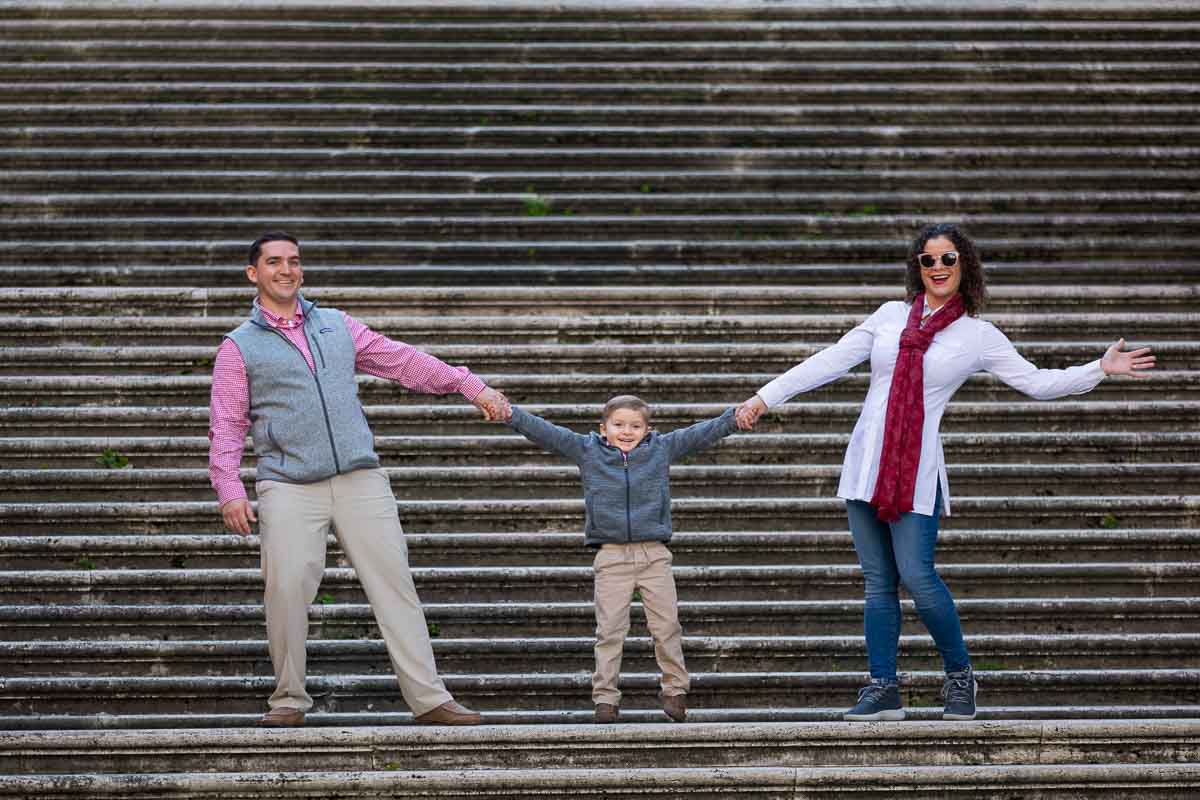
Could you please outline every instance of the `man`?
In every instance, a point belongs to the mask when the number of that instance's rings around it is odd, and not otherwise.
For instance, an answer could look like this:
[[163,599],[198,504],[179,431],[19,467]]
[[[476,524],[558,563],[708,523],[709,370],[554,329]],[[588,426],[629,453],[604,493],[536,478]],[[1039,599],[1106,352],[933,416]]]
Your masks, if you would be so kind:
[[[454,702],[437,673],[426,623],[410,573],[406,546],[390,484],[373,449],[373,436],[358,398],[355,374],[360,371],[393,380],[414,391],[432,394],[462,393],[492,422],[509,414],[508,400],[464,368],[455,368],[408,345],[385,338],[343,312],[318,307],[300,294],[303,279],[298,240],[283,231],[263,234],[251,246],[245,274],[258,290],[249,319],[225,337],[215,357],[210,413],[210,475],[227,528],[246,536],[259,517],[268,642],[277,685],[260,726],[300,727],[313,702],[305,687],[308,610],[324,574],[326,534],[332,525],[372,605],[405,701],[420,723],[458,725],[479,724],[481,715]],[[238,473],[247,431],[252,433],[255,454],[258,517],[249,503]]]

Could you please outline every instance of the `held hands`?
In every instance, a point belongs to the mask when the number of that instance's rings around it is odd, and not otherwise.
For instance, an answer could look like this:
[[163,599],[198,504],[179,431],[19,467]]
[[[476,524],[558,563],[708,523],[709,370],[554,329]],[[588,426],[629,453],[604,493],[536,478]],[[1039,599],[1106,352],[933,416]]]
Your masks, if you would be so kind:
[[1107,375],[1127,375],[1133,378],[1148,378],[1147,371],[1155,367],[1155,356],[1151,354],[1150,348],[1146,347],[1130,351],[1124,351],[1125,341],[1122,337],[1107,350],[1101,360],[1101,367]]
[[735,417],[739,429],[744,430],[752,430],[757,421],[767,409],[766,405],[756,394],[742,403],[735,412]]
[[245,536],[251,534],[251,524],[258,520],[248,500],[244,499],[227,502],[221,509],[222,516],[226,527],[232,531]]
[[512,413],[509,401],[502,393],[490,388],[485,388],[472,402],[482,413],[485,419],[490,422],[505,422],[511,419]]

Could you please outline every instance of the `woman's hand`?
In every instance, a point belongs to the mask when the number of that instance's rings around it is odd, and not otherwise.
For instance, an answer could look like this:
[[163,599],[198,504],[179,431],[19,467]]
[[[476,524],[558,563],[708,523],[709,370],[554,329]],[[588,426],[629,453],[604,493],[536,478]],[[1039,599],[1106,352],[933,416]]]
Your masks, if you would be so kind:
[[735,416],[739,429],[744,430],[752,430],[754,426],[763,413],[767,412],[767,406],[756,394],[745,401],[736,409]]
[[1145,378],[1149,376],[1145,372],[1155,367],[1155,358],[1148,347],[1126,352],[1124,351],[1125,341],[1122,337],[1107,350],[1101,360],[1101,367],[1107,375],[1127,375],[1134,378]]

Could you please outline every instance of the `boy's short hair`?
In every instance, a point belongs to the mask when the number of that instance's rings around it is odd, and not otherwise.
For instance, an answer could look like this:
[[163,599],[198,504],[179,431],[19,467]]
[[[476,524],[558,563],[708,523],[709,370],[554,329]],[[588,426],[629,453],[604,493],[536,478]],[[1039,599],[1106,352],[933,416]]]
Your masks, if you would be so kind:
[[632,395],[620,395],[607,400],[603,410],[603,420],[606,424],[608,419],[615,411],[623,409],[632,410],[642,415],[648,426],[651,420],[650,406],[639,397]]

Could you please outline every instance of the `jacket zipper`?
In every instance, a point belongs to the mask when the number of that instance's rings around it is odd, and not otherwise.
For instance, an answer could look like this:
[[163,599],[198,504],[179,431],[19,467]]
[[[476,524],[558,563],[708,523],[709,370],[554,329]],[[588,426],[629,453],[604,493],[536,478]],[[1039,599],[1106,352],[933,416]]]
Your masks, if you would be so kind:
[[629,461],[628,454],[624,451],[622,451],[626,493],[627,542],[632,542],[631,517],[630,504],[631,500],[630,496]]
[[[335,465],[335,472],[341,474],[340,463],[328,414],[327,405],[317,371],[313,369],[309,371],[313,376],[321,403],[328,436]],[[255,323],[279,336],[296,351],[307,367],[308,362],[300,348],[283,333],[271,326],[264,326],[259,323]],[[307,331],[308,315],[305,316],[303,325],[306,340],[312,348],[315,344],[308,338]],[[322,367],[325,363],[322,355]]]

